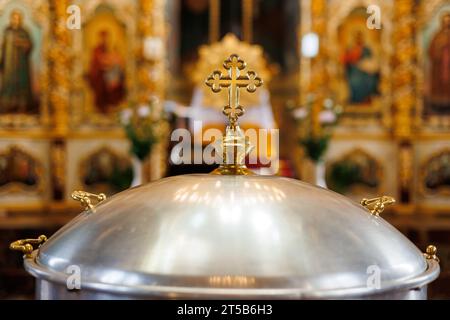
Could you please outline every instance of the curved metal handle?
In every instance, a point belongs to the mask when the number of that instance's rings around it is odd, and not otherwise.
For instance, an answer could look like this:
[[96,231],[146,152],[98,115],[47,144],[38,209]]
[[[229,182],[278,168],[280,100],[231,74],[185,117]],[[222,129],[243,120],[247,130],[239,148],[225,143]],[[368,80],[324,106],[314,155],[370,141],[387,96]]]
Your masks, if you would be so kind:
[[436,254],[437,253],[437,249],[436,246],[432,245],[428,245],[430,246],[427,246],[426,251],[424,254],[424,257],[427,259],[431,259],[437,261],[439,263],[440,260],[439,259]]
[[36,239],[23,239],[12,242],[9,247],[11,250],[20,251],[24,254],[26,258],[30,257],[32,252],[34,251],[34,249],[33,245],[39,245],[39,247],[45,242],[47,241],[47,237],[45,235],[41,235]]
[[360,204],[370,211],[371,214],[377,216],[384,211],[384,210],[387,204],[388,205],[395,203],[395,199],[393,197],[387,196],[384,196],[375,198],[369,199],[365,198],[361,200]]
[[74,191],[71,195],[72,199],[78,201],[84,206],[86,210],[91,209],[91,210],[95,207],[92,203],[91,199],[97,200],[97,204],[105,200],[106,199],[106,195],[104,193],[96,194],[91,193],[83,191]]

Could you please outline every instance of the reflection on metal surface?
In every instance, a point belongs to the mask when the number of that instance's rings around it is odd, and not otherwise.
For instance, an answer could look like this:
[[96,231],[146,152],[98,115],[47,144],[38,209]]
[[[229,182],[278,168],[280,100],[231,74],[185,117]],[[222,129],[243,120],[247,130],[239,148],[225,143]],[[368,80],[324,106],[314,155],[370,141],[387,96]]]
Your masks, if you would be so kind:
[[209,285],[212,287],[238,288],[245,288],[250,287],[248,288],[254,287],[254,285],[256,281],[254,277],[242,276],[211,276],[209,279]]
[[43,243],[47,241],[47,237],[45,235],[41,235],[36,239],[24,239],[15,241],[10,244],[10,248],[11,250],[20,251],[24,254],[26,258],[30,257],[34,249],[33,245],[39,245],[39,246]]
[[93,199],[97,201],[98,204],[106,199],[106,195],[104,193],[96,194],[91,193],[83,191],[74,191],[71,196],[74,200],[78,201],[84,206],[86,210],[92,210],[94,209],[94,205],[92,203],[91,199]]
[[377,216],[384,211],[384,210],[387,204],[388,205],[395,203],[395,199],[393,197],[387,196],[381,196],[383,197],[379,197],[370,199],[365,199],[365,198],[361,200],[360,204],[369,210],[372,214]]

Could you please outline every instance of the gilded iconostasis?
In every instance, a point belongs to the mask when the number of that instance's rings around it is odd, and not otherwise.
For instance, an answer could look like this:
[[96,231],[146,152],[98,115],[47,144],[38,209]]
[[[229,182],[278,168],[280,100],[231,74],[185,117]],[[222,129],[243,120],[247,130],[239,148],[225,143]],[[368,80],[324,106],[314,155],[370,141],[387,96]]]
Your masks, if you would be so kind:
[[[242,128],[279,129],[279,149],[276,153],[277,169],[271,171],[258,164],[254,167],[262,172],[293,177],[326,187],[357,200],[384,195],[393,196],[397,201],[388,214],[394,224],[420,244],[434,238],[443,243],[442,252],[444,267],[450,253],[450,166],[450,2],[442,0],[95,0],[1,0],[0,7],[0,221],[2,244],[26,230],[56,229],[80,211],[80,205],[70,197],[73,190],[110,194],[168,175],[211,171],[209,164],[177,165],[173,158],[175,142],[170,138],[176,129],[184,128],[197,135],[195,120],[201,120],[204,128],[225,128],[219,111],[223,106],[203,89],[204,78],[230,53],[240,54],[265,81],[265,85],[255,96],[242,96],[243,105],[250,106],[242,120]],[[0,267],[0,286],[14,287],[5,276],[11,274],[22,277],[12,264],[1,262]],[[7,248],[0,248],[0,260],[9,261]]]

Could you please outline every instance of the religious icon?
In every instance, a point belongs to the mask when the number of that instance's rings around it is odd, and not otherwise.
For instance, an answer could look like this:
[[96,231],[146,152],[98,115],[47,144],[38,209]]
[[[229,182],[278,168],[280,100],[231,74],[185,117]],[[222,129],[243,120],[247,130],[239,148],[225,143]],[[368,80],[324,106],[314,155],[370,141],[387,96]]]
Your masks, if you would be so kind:
[[117,19],[114,9],[108,6],[99,6],[93,16],[85,25],[83,34],[84,38],[83,58],[85,71],[84,71],[87,88],[88,102],[97,113],[104,114],[109,114],[117,110],[117,108],[124,100],[127,94],[126,85],[127,79],[125,58],[127,50],[127,40],[125,34],[125,26]]
[[342,63],[344,64],[346,77],[350,93],[349,100],[350,103],[355,104],[369,102],[373,96],[378,94],[379,73],[376,63],[373,59],[373,52],[366,44],[362,32],[358,31],[354,37],[354,43],[346,49],[342,57]]
[[82,181],[86,189],[92,192],[101,192],[109,194],[124,190],[130,186],[133,175],[130,160],[127,158],[116,154],[112,151],[105,147],[98,150],[86,158],[86,160],[82,162],[81,166],[83,169]]
[[433,193],[440,193],[441,191],[447,194],[450,189],[450,150],[445,150],[435,155],[428,159],[423,167],[423,183],[427,191]]
[[15,9],[9,13],[9,23],[2,31],[0,67],[0,114],[13,113],[30,114],[37,113],[38,109],[38,102],[33,90],[32,75],[32,51],[34,46],[30,31],[23,25],[24,15],[22,11]]
[[425,109],[433,113],[444,114],[450,114],[450,10],[441,15],[440,25],[437,31],[431,39],[428,49],[429,68],[427,78],[427,82],[429,86],[426,91],[425,104]]
[[342,44],[340,61],[344,70],[344,77],[347,87],[346,101],[350,104],[356,105],[363,104],[370,104],[375,96],[379,96],[380,70],[378,52],[379,40],[373,33],[377,31],[367,29],[366,24],[366,13],[364,10],[356,9],[349,14],[349,15],[341,25],[338,30],[340,43]]
[[0,155],[0,186],[1,188],[13,183],[19,184],[25,187],[30,188],[36,187],[40,180],[38,164],[30,155],[16,147],[11,147],[8,151]]
[[108,30],[103,30],[99,32],[99,38],[98,43],[92,52],[89,74],[89,82],[95,96],[95,105],[101,113],[106,113],[113,107],[119,104],[125,98],[125,81],[124,60],[116,47],[111,47],[109,40],[110,36]]
[[327,184],[334,191],[345,194],[354,191],[355,187],[362,187],[366,189],[375,189],[380,186],[381,172],[380,164],[374,158],[363,150],[359,149],[355,149],[330,165],[327,171]]

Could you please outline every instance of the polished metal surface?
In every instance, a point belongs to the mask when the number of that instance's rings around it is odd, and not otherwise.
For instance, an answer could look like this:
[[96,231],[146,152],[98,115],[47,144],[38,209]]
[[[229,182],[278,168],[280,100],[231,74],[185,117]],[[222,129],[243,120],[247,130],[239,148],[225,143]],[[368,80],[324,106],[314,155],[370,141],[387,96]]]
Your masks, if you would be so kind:
[[[380,217],[372,214],[360,205],[336,193],[295,180],[281,177],[250,176],[186,175],[167,178],[123,192],[103,201],[95,207],[95,211],[85,211],[55,234],[30,257],[25,260],[25,267],[49,288],[47,293],[65,286],[68,266],[78,266],[81,271],[81,295],[96,292],[106,295],[129,297],[254,297],[325,298],[374,296],[404,292],[407,297],[411,290],[426,292],[426,285],[439,275],[439,266],[436,260],[428,259],[404,236]],[[380,288],[368,286],[370,271],[374,268],[380,271]]]
[[368,288],[353,288],[340,290],[322,291],[296,289],[264,289],[224,288],[220,289],[216,288],[163,287],[156,285],[137,284],[131,287],[129,286],[97,283],[83,284],[79,290],[68,290],[66,283],[70,276],[62,273],[54,273],[38,265],[35,260],[29,259],[24,261],[26,269],[37,278],[36,295],[38,299],[165,299],[226,299],[230,298],[243,299],[427,299],[427,284],[437,278],[439,274],[439,264],[433,260],[427,260],[428,268],[424,273],[417,277],[395,282],[376,290]]
[[371,295],[342,293],[338,295],[316,296],[295,294],[287,295],[275,295],[270,291],[265,291],[253,296],[248,294],[244,295],[231,295],[229,291],[221,294],[217,292],[215,296],[203,290],[197,290],[188,294],[154,291],[148,290],[144,293],[136,291],[102,290],[94,288],[82,288],[82,290],[68,290],[65,285],[38,278],[36,289],[36,298],[44,300],[57,300],[61,299],[68,300],[75,300],[79,299],[88,300],[93,299],[97,300],[102,299],[172,299],[216,299],[231,298],[260,299],[275,299],[279,298],[288,299],[299,299],[303,298],[310,299],[324,298],[355,299],[368,299],[423,300],[427,298],[427,286],[425,285],[411,289],[399,288],[393,290],[378,292],[373,292]]
[[[18,240],[11,244],[12,249],[25,253],[25,269],[37,278],[37,297],[43,299],[190,298],[287,298],[298,299],[319,298],[420,299],[426,297],[427,284],[439,275],[439,267],[436,247],[429,246],[424,255],[407,239],[379,216],[386,206],[396,201],[388,196],[363,200],[360,205],[336,193],[291,179],[279,177],[255,176],[245,166],[244,159],[250,147],[237,122],[244,110],[239,102],[239,89],[254,92],[263,82],[253,71],[244,72],[246,63],[233,53],[222,65],[228,72],[214,71],[206,82],[214,92],[228,89],[228,102],[222,110],[229,119],[222,146],[223,163],[211,175],[190,175],[167,178],[120,193],[108,199],[104,194],[97,195],[81,191],[73,192],[72,198],[82,203],[86,210],[45,242],[46,237]],[[33,251],[33,244],[41,244],[40,248]]]

